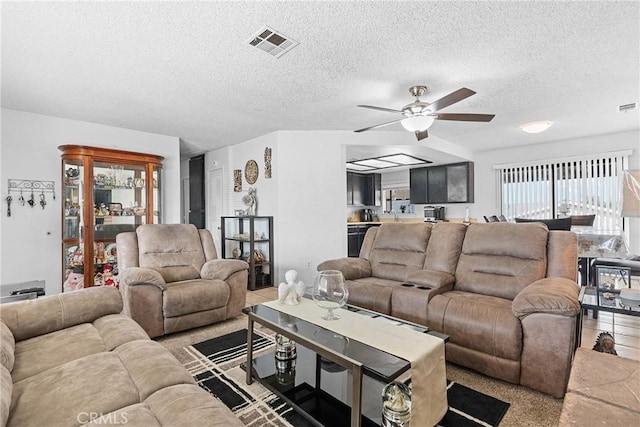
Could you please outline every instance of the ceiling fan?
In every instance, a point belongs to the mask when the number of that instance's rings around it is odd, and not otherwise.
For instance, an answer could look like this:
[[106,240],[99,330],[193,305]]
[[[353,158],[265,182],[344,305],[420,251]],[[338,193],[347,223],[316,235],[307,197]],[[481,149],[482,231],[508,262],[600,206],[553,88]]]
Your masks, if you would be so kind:
[[414,102],[406,105],[400,110],[366,105],[357,105],[360,107],[382,111],[403,114],[403,118],[380,124],[356,130],[353,132],[362,132],[386,126],[395,123],[400,122],[406,130],[414,132],[419,141],[428,137],[428,133],[427,129],[433,124],[434,120],[442,120],[487,122],[491,121],[495,115],[491,114],[447,113],[437,113],[442,109],[467,98],[475,94],[476,92],[467,88],[462,88],[447,95],[431,103],[423,102],[418,98],[426,92],[427,87],[419,85],[410,88],[409,92],[416,98]]

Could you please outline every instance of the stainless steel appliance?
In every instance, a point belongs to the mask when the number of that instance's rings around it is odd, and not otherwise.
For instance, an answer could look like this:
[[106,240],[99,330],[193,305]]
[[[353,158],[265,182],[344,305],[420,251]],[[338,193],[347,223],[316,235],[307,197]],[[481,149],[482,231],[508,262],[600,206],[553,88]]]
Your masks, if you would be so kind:
[[424,206],[424,221],[429,222],[445,221],[445,206]]
[[364,222],[369,222],[373,221],[373,214],[372,209],[362,209],[361,216],[361,221]]

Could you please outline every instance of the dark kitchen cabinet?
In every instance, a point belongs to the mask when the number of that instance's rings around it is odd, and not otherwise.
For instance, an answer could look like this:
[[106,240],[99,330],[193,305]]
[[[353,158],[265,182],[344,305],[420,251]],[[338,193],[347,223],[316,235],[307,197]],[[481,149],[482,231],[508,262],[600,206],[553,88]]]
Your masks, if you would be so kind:
[[191,158],[189,161],[189,223],[194,225],[199,229],[205,229],[205,178],[204,174],[205,166],[205,158],[204,154]]
[[348,252],[348,257],[358,257],[361,249],[364,238],[368,229],[372,227],[376,227],[378,225],[365,224],[367,225],[348,225],[347,228]]
[[347,205],[354,206],[380,206],[382,202],[381,174],[362,174],[350,172],[347,172]]
[[412,204],[460,203],[473,203],[474,199],[474,173],[473,162],[458,163],[421,168],[410,169],[410,200]]

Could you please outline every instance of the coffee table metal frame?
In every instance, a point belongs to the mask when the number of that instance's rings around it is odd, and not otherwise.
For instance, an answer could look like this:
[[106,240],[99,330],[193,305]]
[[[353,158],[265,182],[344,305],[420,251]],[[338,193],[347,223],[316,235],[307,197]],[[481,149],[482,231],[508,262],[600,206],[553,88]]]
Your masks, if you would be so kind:
[[630,316],[640,317],[640,308],[636,307],[626,306],[621,303],[620,294],[613,294],[614,297],[606,304],[601,303],[605,298],[602,292],[598,291],[595,286],[583,286],[580,291],[579,300],[581,307],[578,324],[577,343],[577,347],[581,346],[582,327],[585,311],[589,309],[593,310],[595,314],[599,311],[610,312],[617,314],[632,315]]
[[[253,380],[252,374],[254,325],[257,323],[302,345],[315,352],[319,356],[329,360],[349,370],[352,374],[351,411],[351,427],[361,427],[362,395],[363,372],[367,369],[363,363],[322,345],[284,326],[258,315],[254,311],[254,307],[246,307],[243,311],[248,317],[246,379],[246,384],[252,384]],[[345,309],[353,308],[359,311],[374,313],[379,316],[419,328],[426,332],[428,328],[410,322],[357,307],[345,306]],[[406,369],[402,369],[396,372],[388,381],[393,381],[404,372],[410,368],[410,363],[406,360]],[[447,342],[448,336],[433,332],[428,333],[439,337]]]

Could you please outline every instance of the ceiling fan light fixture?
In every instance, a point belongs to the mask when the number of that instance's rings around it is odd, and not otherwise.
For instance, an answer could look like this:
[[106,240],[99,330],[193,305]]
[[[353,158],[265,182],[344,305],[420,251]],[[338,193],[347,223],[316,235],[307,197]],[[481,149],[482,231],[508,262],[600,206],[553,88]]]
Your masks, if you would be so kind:
[[537,122],[532,122],[524,124],[519,128],[524,132],[532,134],[540,133],[545,131],[554,123],[551,121],[535,121]]
[[414,115],[401,120],[401,124],[406,130],[411,132],[422,131],[426,130],[433,124],[434,120],[433,116],[421,115]]

